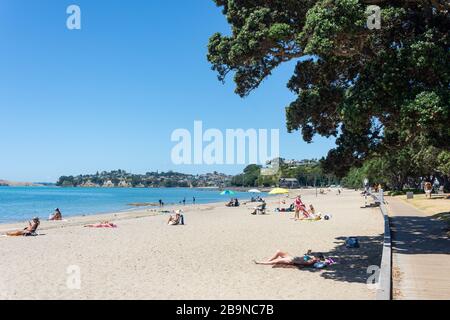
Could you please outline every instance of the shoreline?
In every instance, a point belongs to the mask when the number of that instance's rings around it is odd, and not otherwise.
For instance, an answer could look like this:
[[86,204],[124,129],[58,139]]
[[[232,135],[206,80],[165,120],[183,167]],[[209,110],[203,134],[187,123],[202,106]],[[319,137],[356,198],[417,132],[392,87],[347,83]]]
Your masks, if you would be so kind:
[[[383,223],[377,208],[360,208],[365,201],[357,191],[344,190],[340,196],[333,192],[316,197],[314,190],[292,190],[289,195],[267,197],[267,215],[250,215],[255,203],[242,203],[240,207],[225,207],[225,201],[206,204],[164,207],[164,211],[182,207],[185,217],[185,226],[167,226],[167,215],[145,210],[135,212],[81,217],[64,222],[43,222],[38,237],[0,237],[0,299],[26,299],[149,300],[196,300],[211,299],[215,300],[328,299],[376,299],[376,291],[367,286],[367,268],[381,263]],[[310,249],[333,258],[338,264],[319,270],[307,268],[277,268],[255,265],[252,261],[267,259],[278,249],[299,257]],[[293,221],[293,213],[275,212],[281,200],[288,200],[281,207],[288,207],[291,200],[300,193],[305,204],[313,204],[320,213],[333,215],[329,221]],[[68,269],[74,266],[80,269],[81,275],[81,288],[75,291],[67,285]],[[82,228],[84,224],[99,222],[106,219],[117,224],[118,228],[112,229]],[[357,249],[346,249],[345,239],[350,236],[358,236],[361,246]],[[39,257],[31,263],[23,263],[25,257]],[[3,230],[16,226],[0,225]]]
[[[159,207],[157,199],[165,199],[164,195],[150,195],[150,201],[145,199],[148,195],[142,196],[138,199],[132,197],[125,197],[118,203],[102,203],[98,205],[94,203],[92,206],[82,208],[81,210],[68,210],[67,214],[64,209],[64,204],[58,203],[57,197],[46,210],[37,210],[33,213],[23,214],[20,209],[16,210],[8,210],[16,213],[13,215],[6,214],[0,222],[0,228],[5,225],[16,225],[22,223],[26,223],[35,216],[39,217],[42,222],[46,220],[56,207],[61,208],[64,220],[71,220],[83,217],[108,216],[122,214],[127,214],[164,210],[168,207],[170,211],[175,207],[183,207],[182,201],[177,201],[171,195],[171,192],[166,193],[168,198],[163,207]],[[163,193],[167,190],[185,190],[187,195],[191,191],[199,191],[199,195],[194,194],[197,200],[196,205],[203,205],[214,204],[227,201],[232,197],[236,197],[243,201],[248,201],[254,194],[248,193],[242,189],[229,189],[241,193],[234,196],[214,196],[214,193],[219,189],[213,188],[195,187],[197,188],[145,188],[148,190],[159,190]],[[59,195],[58,190],[70,189],[71,190],[88,190],[86,189],[101,190],[111,189],[118,190],[140,190],[143,188],[109,188],[59,187],[51,187],[43,186],[41,187],[0,187],[7,189],[25,189],[30,188],[55,190],[55,196]],[[186,207],[194,205],[189,197],[184,197],[188,199],[184,207]],[[30,203],[28,207],[33,209],[33,203]],[[270,196],[262,193],[261,196],[265,197]],[[76,203],[82,203],[82,199],[76,201]]]
[[[89,224],[103,220],[115,221],[135,219],[152,216],[165,215],[165,213],[161,213],[161,211],[170,211],[179,209],[177,205],[167,205],[160,208],[151,207],[153,208],[131,208],[127,210],[102,213],[96,213],[70,216],[66,218],[63,215],[63,220],[59,221],[55,221],[41,220],[41,224],[38,230],[46,230],[80,225],[83,223]],[[5,228],[15,228],[23,225],[26,221],[20,222],[10,222],[0,223],[0,233],[4,232]],[[191,206],[212,205],[218,205],[219,201],[215,203],[193,205],[187,205],[183,207]]]
[[[75,215],[65,218],[63,215],[63,220],[59,221],[54,221],[42,220],[38,230],[38,235],[40,230],[42,231],[82,225],[94,223],[102,221],[108,221],[112,222],[117,221],[130,220],[158,216],[165,216],[170,213],[161,211],[172,211],[180,209],[185,213],[195,210],[205,211],[206,210],[212,210],[211,207],[218,208],[222,206],[225,207],[226,199],[222,202],[215,202],[183,205],[181,204],[169,204],[162,207],[150,207],[132,208],[122,211],[116,211],[104,213],[96,213],[81,215]],[[0,223],[0,235],[7,232],[23,228],[27,221],[19,221],[17,222],[8,222]],[[242,205],[250,203],[250,199],[240,199]],[[268,195],[268,196],[264,198],[268,200],[276,196]]]

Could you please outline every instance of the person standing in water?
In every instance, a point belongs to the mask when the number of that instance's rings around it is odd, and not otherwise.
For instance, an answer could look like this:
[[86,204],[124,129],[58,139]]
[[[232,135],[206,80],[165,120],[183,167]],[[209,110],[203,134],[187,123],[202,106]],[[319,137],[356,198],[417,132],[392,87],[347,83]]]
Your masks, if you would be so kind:
[[193,203],[195,206],[196,199],[197,198],[193,197]]

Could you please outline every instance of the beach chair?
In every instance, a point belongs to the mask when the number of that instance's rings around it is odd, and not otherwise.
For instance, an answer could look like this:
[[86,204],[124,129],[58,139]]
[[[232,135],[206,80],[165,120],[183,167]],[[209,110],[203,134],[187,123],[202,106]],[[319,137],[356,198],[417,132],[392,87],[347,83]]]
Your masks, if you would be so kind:
[[259,207],[257,208],[257,212],[264,215],[265,213],[266,215],[266,203],[264,203]]

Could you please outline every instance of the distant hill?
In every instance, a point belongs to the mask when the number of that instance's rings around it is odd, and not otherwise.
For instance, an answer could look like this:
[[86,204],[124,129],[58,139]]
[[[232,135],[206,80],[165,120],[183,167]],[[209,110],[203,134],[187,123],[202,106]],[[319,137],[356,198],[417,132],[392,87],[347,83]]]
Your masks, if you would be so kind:
[[12,186],[10,187],[19,186],[42,186],[42,184],[33,183],[29,182],[18,182],[3,180],[0,179],[0,186]]
[[229,185],[232,176],[216,172],[197,175],[187,174],[170,171],[168,172],[148,172],[145,174],[132,174],[120,169],[108,172],[104,171],[93,174],[73,176],[61,176],[55,185],[63,187],[97,187],[112,188],[116,187],[129,188],[129,187],[138,188],[169,187],[220,187]]

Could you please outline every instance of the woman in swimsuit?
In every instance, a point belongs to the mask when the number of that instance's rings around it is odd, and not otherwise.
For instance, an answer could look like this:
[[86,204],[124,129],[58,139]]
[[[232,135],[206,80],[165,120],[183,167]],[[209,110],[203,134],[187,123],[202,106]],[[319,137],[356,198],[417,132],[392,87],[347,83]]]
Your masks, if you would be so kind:
[[62,219],[62,214],[59,208],[56,208],[54,214],[50,216],[49,221],[61,221]]
[[95,228],[117,228],[117,225],[108,221],[104,221],[99,224],[89,224],[84,226],[84,227]]
[[171,215],[167,223],[169,225],[180,225],[178,224],[184,225],[184,217],[181,210],[176,210],[175,212],[175,216],[173,216]]
[[7,233],[7,236],[31,236],[36,234],[36,231],[40,224],[40,221],[38,217],[34,217],[36,218],[33,218],[32,223],[30,220],[28,227],[27,227],[22,230],[10,232]]
[[262,265],[283,265],[306,266],[311,266],[320,261],[320,259],[314,256],[310,255],[310,251],[303,257],[299,257],[291,256],[289,253],[278,250],[272,258],[267,261],[260,262],[254,261],[255,264]]

